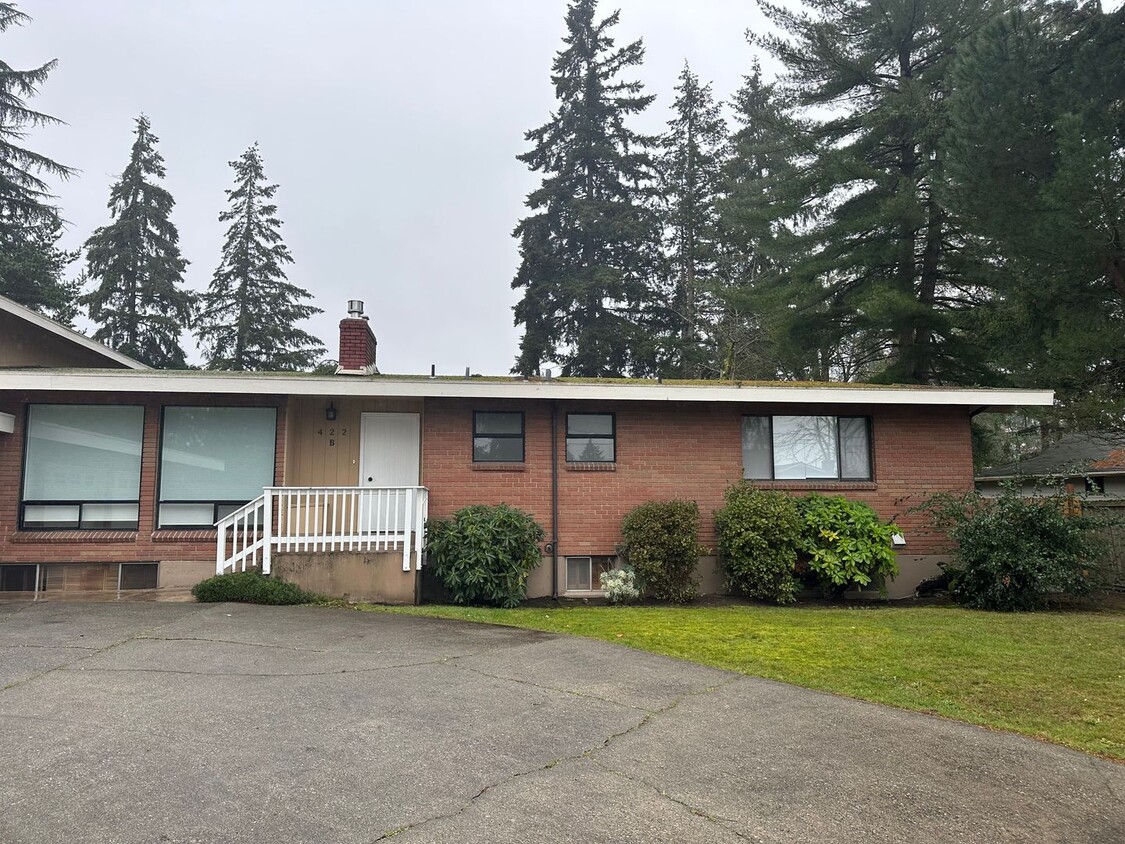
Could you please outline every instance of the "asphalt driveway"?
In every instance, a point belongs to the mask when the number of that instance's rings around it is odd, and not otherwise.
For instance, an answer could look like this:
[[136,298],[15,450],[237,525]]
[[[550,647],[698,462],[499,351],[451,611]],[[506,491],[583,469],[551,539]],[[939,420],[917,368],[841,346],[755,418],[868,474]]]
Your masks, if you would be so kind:
[[1125,767],[1031,740],[741,676],[587,640],[446,621],[328,609],[178,604],[62,604],[0,605],[0,838],[1,842],[376,842],[656,842],[1105,842],[1125,842]]

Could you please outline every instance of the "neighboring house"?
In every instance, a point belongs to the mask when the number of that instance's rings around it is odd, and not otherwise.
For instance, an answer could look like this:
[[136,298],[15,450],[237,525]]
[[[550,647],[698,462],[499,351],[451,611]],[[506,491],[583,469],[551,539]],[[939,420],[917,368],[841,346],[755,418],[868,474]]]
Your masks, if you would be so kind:
[[[611,565],[623,515],[646,500],[675,498],[696,500],[702,513],[701,544],[715,548],[713,511],[722,505],[724,488],[745,476],[764,488],[843,495],[865,501],[902,528],[906,544],[898,549],[902,573],[890,587],[891,596],[906,596],[946,558],[947,543],[913,507],[938,491],[963,492],[973,487],[970,418],[975,412],[1051,404],[1051,392],[797,383],[683,383],[631,380],[411,377],[376,374],[374,336],[358,302],[340,325],[340,365],[336,375],[147,370],[64,329],[53,334],[106,359],[99,369],[65,368],[49,355],[0,370],[0,410],[12,421],[0,441],[0,587],[7,590],[112,589],[184,587],[212,573],[257,562],[314,589],[394,601],[416,601],[420,586],[418,541],[425,516],[445,516],[468,504],[505,502],[530,511],[546,530],[545,562],[529,579],[531,597],[596,593],[600,569]],[[722,581],[712,556],[699,566],[704,592],[719,592]]]
[[998,496],[1003,484],[1017,483],[1026,495],[1046,494],[1051,484],[1062,484],[1072,491],[1085,494],[1090,502],[1125,500],[1125,432],[1082,432],[1064,435],[1059,441],[1046,447],[1037,455],[1014,462],[980,471],[976,478],[977,489],[985,496]]

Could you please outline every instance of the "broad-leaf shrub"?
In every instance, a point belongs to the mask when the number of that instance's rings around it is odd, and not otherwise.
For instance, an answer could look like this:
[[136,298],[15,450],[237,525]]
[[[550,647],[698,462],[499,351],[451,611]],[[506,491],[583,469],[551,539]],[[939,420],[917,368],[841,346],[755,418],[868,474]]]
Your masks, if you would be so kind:
[[620,569],[614,569],[600,573],[600,584],[608,602],[612,604],[621,604],[632,603],[640,598],[640,591],[636,585],[635,571],[631,567],[627,566]]
[[882,588],[886,578],[896,576],[899,570],[892,544],[892,536],[900,530],[893,524],[883,524],[872,508],[862,502],[850,500],[841,496],[828,497],[813,493],[799,500],[797,505],[803,524],[798,543],[800,556],[826,593],[837,594],[851,587],[865,587],[873,583]]
[[697,541],[700,517],[698,505],[693,501],[653,501],[639,506],[626,515],[622,525],[622,540],[617,550],[623,561],[633,568],[639,588],[647,598],[678,603],[692,601],[698,594],[698,586],[694,578],[699,556],[707,551]]
[[316,599],[314,595],[303,590],[293,584],[262,575],[256,571],[245,571],[214,576],[198,583],[192,589],[193,596],[200,602],[236,602],[273,605],[291,605],[308,603]]
[[783,604],[792,602],[801,586],[795,574],[797,559],[796,549],[802,525],[795,500],[782,492],[758,490],[744,481],[727,488],[725,495],[726,505],[715,513],[720,559],[728,590],[739,592],[749,597]]
[[1008,485],[994,498],[986,498],[974,492],[959,498],[948,495],[936,496],[922,507],[932,513],[937,527],[947,530],[955,545],[954,562],[943,566],[949,577],[951,595],[959,602],[971,608],[1002,611],[1034,610],[1044,607],[1051,595],[1085,596],[1099,585],[1101,573],[1096,531],[1104,525],[1102,520],[1082,515],[1076,499],[1062,491],[1040,498],[1025,498],[1014,485]]
[[540,542],[545,538],[543,529],[530,514],[505,504],[497,505],[471,505],[458,511],[449,519],[432,519],[427,522],[427,559],[455,603],[515,607],[526,597],[528,575],[541,561]]

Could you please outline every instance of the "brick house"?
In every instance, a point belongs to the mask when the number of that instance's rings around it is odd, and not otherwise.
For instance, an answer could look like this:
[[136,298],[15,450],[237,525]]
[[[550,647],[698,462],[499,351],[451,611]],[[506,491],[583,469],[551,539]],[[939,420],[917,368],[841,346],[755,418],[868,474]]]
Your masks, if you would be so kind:
[[[419,596],[422,521],[473,503],[508,503],[530,511],[546,530],[544,562],[528,582],[531,597],[596,593],[599,569],[612,565],[622,517],[634,506],[653,499],[693,499],[703,514],[700,543],[714,549],[713,510],[721,505],[724,488],[741,478],[798,494],[813,490],[861,499],[901,526],[906,543],[898,549],[902,573],[889,588],[891,596],[906,596],[943,560],[948,546],[911,507],[938,491],[969,491],[973,483],[969,418],[982,410],[1051,404],[1051,392],[794,383],[689,383],[619,380],[396,376],[378,374],[375,364],[376,341],[358,302],[340,324],[340,362],[335,375],[150,370],[6,300],[0,300],[0,326],[20,324],[0,334],[0,591],[181,589],[215,572],[257,564],[318,590],[408,603]],[[704,557],[699,571],[705,593],[722,589],[715,557]]]

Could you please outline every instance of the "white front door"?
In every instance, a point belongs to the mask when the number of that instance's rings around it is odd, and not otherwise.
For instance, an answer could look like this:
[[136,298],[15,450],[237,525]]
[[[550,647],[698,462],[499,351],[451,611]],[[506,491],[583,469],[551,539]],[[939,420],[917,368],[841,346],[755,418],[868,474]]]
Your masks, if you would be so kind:
[[[416,413],[362,413],[361,418],[360,461],[359,486],[364,487],[417,487],[420,481],[420,415]],[[393,500],[372,502],[372,507],[360,507],[361,515],[371,509],[377,510],[382,506],[394,513],[392,530],[405,528],[406,508],[406,495],[400,495]],[[373,526],[369,519],[363,518],[368,530]]]

